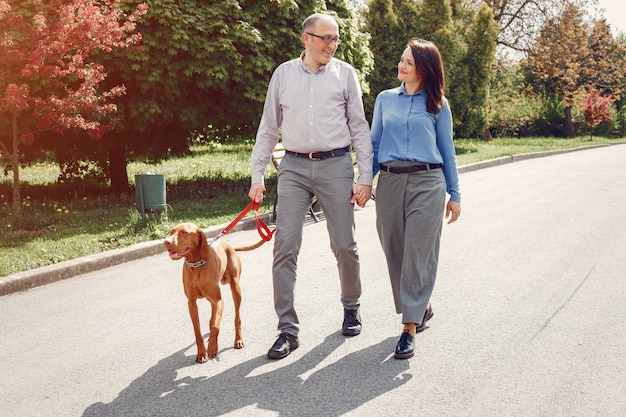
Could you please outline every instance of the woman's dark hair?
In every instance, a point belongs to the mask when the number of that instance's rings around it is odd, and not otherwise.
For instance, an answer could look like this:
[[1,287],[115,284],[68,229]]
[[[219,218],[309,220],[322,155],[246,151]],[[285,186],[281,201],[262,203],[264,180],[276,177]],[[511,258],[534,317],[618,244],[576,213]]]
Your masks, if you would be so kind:
[[423,88],[428,92],[427,105],[427,110],[429,113],[436,114],[441,110],[442,100],[444,94],[445,78],[441,56],[437,47],[432,42],[417,38],[413,38],[408,43],[408,48],[410,46],[418,74],[422,80]]

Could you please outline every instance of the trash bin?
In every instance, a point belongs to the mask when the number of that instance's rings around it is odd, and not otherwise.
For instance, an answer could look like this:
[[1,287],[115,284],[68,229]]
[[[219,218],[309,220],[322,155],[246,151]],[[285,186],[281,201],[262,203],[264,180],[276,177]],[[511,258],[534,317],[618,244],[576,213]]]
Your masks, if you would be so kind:
[[161,174],[152,174],[135,174],[136,196],[136,205],[138,210],[142,212],[142,218],[146,212],[159,212],[166,209],[166,188],[165,175]]

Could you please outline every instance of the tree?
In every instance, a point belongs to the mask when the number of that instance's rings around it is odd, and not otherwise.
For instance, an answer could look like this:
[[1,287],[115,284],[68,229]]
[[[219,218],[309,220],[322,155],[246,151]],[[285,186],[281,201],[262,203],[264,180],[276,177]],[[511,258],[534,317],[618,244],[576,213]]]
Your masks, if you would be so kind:
[[534,89],[548,98],[555,97],[563,107],[565,116],[565,135],[574,137],[576,133],[572,116],[572,108],[578,101],[577,97],[592,85],[601,90],[603,95],[611,95],[618,101],[624,91],[624,80],[626,73],[625,48],[624,44],[613,38],[605,20],[592,21],[588,24],[584,22],[582,13],[576,6],[568,5],[561,16],[547,22],[543,28],[524,65],[529,76],[529,80]]
[[548,20],[542,29],[536,43],[531,50],[525,64],[526,69],[530,76],[531,85],[546,97],[554,97],[563,105],[565,116],[565,136],[572,137],[576,135],[572,117],[572,109],[579,89],[584,85],[585,73],[589,68],[584,64],[589,62],[590,53],[588,41],[589,37],[589,28],[583,21],[582,15],[579,9],[572,5],[567,5],[562,15],[558,18]]
[[474,0],[470,2],[477,7],[481,4],[486,4],[493,12],[493,17],[499,28],[498,36],[496,41],[499,46],[519,52],[528,52],[541,28],[545,22],[562,14],[565,4],[572,4],[582,10],[590,5],[597,4],[597,0],[570,0],[566,2],[559,0]]
[[365,30],[371,35],[370,49],[373,55],[374,67],[367,80],[371,93],[364,96],[364,104],[367,114],[370,120],[377,94],[381,91],[398,86],[397,73],[397,64],[402,53],[406,46],[406,42],[413,36],[418,36],[418,30],[413,30],[413,35],[410,25],[412,21],[415,29],[419,27],[420,19],[416,2],[411,0],[377,0],[368,2],[369,8],[365,16],[366,23]]
[[342,43],[336,52],[336,57],[350,63],[354,67],[360,81],[362,91],[364,95],[370,92],[369,85],[366,80],[373,69],[374,65],[373,55],[369,47],[371,38],[369,33],[361,31],[361,26],[360,15],[355,6],[353,1],[337,0],[327,0],[326,2],[329,13],[335,16],[338,22]]
[[588,130],[591,138],[593,133],[593,129],[603,122],[607,122],[612,120],[612,116],[610,111],[613,99],[611,96],[601,96],[601,92],[593,86],[589,86],[588,91],[588,96],[582,101],[583,108],[583,112]]
[[99,88],[106,76],[103,66],[90,61],[91,54],[98,50],[108,52],[121,48],[126,48],[140,41],[140,35],[134,32],[136,20],[146,13],[147,6],[141,3],[132,14],[124,15],[119,8],[119,0],[103,0],[96,3],[89,0],[60,1],[52,0],[44,4],[40,1],[22,2],[14,10],[6,1],[0,0],[0,113],[0,142],[3,152],[10,156],[13,173],[13,189],[12,212],[15,223],[20,223],[21,205],[19,170],[19,146],[24,143],[32,143],[35,133],[47,130],[79,129],[90,132],[93,136],[98,137],[115,122],[112,116],[116,109],[110,100],[125,93],[123,86],[115,86],[103,91]]
[[[106,162],[103,168],[110,181],[111,191],[119,193],[128,191],[127,159],[141,157],[156,159],[169,154],[182,154],[188,150],[187,139],[191,131],[213,124],[222,127],[228,119],[235,121],[245,119],[245,113],[251,107],[241,104],[260,92],[260,86],[253,81],[260,74],[270,70],[271,62],[257,51],[257,47],[263,43],[260,34],[246,19],[238,1],[230,0],[173,2],[165,0],[153,0],[149,11],[136,28],[143,36],[142,48],[99,55],[98,60],[107,67],[109,74],[108,85],[125,84],[128,93],[117,101],[120,121],[116,127],[105,134],[105,141],[89,155],[77,151],[76,157]],[[134,7],[139,2],[130,0],[125,3],[127,9]]]
[[510,63],[496,60],[490,83],[490,96],[488,108],[488,119],[490,135],[502,137],[507,136],[519,137],[523,136],[542,135],[546,134],[545,125],[542,121],[543,107],[541,98],[536,94],[525,94],[527,86],[524,72],[519,63]]
[[625,88],[626,68],[626,45],[613,37],[610,28],[605,19],[601,19],[592,22],[588,40],[588,46],[590,52],[584,65],[585,69],[583,83],[590,86],[593,85],[601,90],[604,95],[610,95],[618,100],[622,97]]
[[466,16],[462,19],[456,18],[457,33],[463,34],[464,54],[459,57],[459,67],[457,71],[457,76],[451,79],[449,90],[452,104],[455,105],[455,126],[456,134],[461,137],[479,136],[489,138],[487,126],[488,112],[488,101],[490,90],[490,82],[496,50],[495,41],[498,31],[491,9],[482,3],[475,11],[469,12],[459,8],[456,15]]

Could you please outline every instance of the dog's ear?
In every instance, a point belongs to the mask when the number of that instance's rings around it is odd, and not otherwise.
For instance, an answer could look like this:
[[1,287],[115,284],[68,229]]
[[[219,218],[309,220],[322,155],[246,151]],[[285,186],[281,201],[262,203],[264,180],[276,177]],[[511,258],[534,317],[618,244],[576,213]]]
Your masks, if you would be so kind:
[[198,237],[199,241],[199,248],[208,247],[208,244],[206,235],[202,229],[198,227],[197,230]]

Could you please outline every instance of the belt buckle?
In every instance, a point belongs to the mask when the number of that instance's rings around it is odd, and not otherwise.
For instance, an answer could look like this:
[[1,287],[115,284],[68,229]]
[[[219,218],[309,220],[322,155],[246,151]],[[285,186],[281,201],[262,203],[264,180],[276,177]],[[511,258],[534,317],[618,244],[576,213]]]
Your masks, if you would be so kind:
[[392,169],[392,167],[388,165],[386,165],[385,168],[386,168],[386,172],[391,173],[392,173],[391,167]]
[[322,159],[320,158],[314,158],[313,155],[315,152],[309,152],[308,157],[308,159],[314,161],[318,161]]

